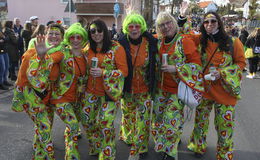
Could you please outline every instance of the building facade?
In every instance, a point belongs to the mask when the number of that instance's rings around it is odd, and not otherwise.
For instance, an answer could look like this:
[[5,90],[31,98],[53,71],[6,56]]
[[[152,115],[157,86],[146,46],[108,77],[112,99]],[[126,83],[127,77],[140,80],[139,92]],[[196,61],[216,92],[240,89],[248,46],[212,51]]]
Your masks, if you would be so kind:
[[[125,5],[124,5],[122,0],[75,0],[75,7],[76,9],[75,14],[78,20],[84,24],[82,25],[85,25],[89,23],[94,19],[98,17],[105,21],[108,27],[111,28],[112,24],[116,24],[117,28],[121,28],[121,27],[123,16],[125,12]],[[119,9],[119,13],[117,16],[113,13],[115,13],[114,8],[116,4],[118,5]]]
[[39,23],[42,24],[46,24],[49,20],[55,21],[60,20],[64,23],[63,24],[67,25],[71,23],[77,22],[77,18],[75,14],[73,13],[65,12],[65,9],[68,3],[68,0],[7,0],[8,11],[7,18],[8,20],[12,20],[16,17],[20,18],[22,24],[29,20],[30,16],[38,16],[39,18]]

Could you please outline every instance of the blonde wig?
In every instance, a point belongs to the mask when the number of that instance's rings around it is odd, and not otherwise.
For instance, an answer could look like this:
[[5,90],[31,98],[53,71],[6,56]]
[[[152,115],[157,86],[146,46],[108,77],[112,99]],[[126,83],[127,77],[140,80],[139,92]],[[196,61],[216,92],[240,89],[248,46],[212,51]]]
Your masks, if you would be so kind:
[[159,25],[168,21],[171,21],[174,27],[175,27],[176,33],[180,32],[179,31],[178,23],[177,22],[175,18],[168,12],[160,12],[157,17],[156,22],[156,31],[159,38],[163,38],[161,37],[163,36],[161,31],[159,27]]

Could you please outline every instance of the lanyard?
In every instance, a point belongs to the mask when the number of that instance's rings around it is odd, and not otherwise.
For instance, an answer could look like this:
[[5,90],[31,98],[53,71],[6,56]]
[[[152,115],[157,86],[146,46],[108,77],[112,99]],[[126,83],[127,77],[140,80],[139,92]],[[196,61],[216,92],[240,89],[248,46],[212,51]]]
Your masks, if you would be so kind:
[[80,77],[84,76],[83,75],[81,71],[80,67],[75,57],[73,56],[74,61],[75,61],[80,73]]

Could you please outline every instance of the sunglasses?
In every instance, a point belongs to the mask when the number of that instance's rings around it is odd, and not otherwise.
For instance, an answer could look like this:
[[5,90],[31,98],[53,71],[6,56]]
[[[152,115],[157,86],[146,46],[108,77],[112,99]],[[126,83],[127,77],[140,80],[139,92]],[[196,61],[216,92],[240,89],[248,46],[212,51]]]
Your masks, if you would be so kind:
[[76,39],[80,41],[81,39],[82,41],[82,37],[78,35],[73,35],[75,36],[72,36],[69,38],[71,42],[72,41],[76,40]]
[[210,19],[212,20],[206,20],[202,23],[205,24],[210,24],[208,23],[214,24],[218,21],[214,19]]
[[95,32],[98,31],[96,32],[101,33],[104,32],[100,29],[92,28],[91,30],[90,28],[90,33],[93,34],[97,33]]
[[141,27],[140,25],[129,25],[128,28],[129,30],[133,30],[135,27],[138,31]]

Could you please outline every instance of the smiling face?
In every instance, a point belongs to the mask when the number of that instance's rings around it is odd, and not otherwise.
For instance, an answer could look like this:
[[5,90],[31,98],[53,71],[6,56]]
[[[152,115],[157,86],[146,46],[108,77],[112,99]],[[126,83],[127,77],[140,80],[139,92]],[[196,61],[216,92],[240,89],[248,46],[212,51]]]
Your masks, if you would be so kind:
[[50,28],[47,33],[47,40],[49,44],[54,45],[59,45],[63,39],[62,35],[59,29],[57,28]]
[[158,26],[163,36],[163,37],[167,37],[171,38],[175,34],[177,30],[176,31],[176,26],[174,26],[173,22],[169,20],[164,20],[166,21],[162,21]]
[[141,26],[138,24],[134,24],[132,23],[128,25],[129,35],[130,38],[134,40],[139,38],[141,34]]
[[81,49],[82,47],[82,41],[83,39],[81,35],[79,34],[73,34],[75,35],[71,35],[69,38],[69,41],[72,48],[73,49]]
[[203,25],[207,33],[208,34],[212,34],[216,33],[219,27],[218,21],[216,17],[214,16],[216,15],[210,14],[206,16],[203,22]]
[[103,42],[104,34],[103,30],[99,29],[95,24],[92,24],[90,27],[90,32],[92,40],[98,44],[101,44]]

